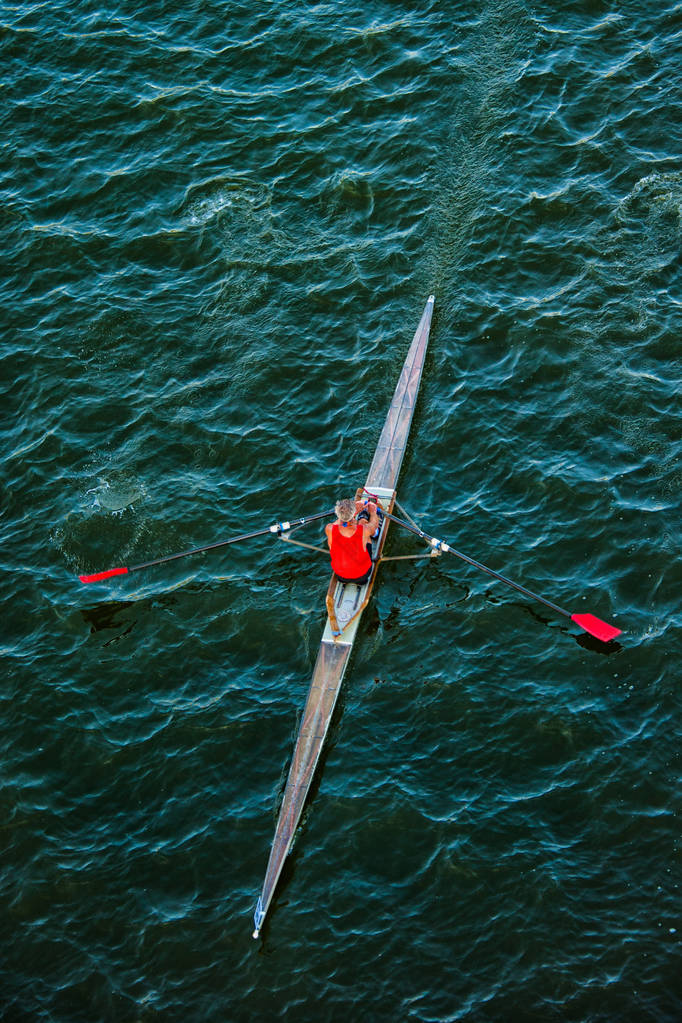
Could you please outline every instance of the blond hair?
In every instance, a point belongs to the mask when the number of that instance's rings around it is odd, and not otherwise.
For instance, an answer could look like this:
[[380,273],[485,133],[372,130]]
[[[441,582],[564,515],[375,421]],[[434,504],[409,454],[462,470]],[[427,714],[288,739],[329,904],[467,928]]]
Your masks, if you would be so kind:
[[345,498],[337,501],[335,505],[335,513],[341,522],[347,522],[354,518],[356,511],[355,502],[349,498]]

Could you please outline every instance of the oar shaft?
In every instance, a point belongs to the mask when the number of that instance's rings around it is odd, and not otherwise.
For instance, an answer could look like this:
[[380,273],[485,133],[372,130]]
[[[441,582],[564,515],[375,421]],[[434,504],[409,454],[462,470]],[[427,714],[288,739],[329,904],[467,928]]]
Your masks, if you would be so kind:
[[434,550],[441,550],[452,554],[474,567],[511,587],[522,594],[538,601],[557,613],[571,619],[573,614],[554,603],[478,561],[458,551],[448,544],[427,534],[422,530],[391,514],[385,513],[385,517],[408,530],[430,544]]
[[128,567],[128,572],[131,572],[156,566],[196,554],[205,552],[244,540],[254,538],[269,532],[269,529],[264,529],[247,534],[243,534],[224,541],[215,542],[212,544],[194,548]]
[[333,510],[328,510],[288,521],[278,522],[264,528],[227,539],[148,561],[132,566],[113,569],[104,572],[79,576],[82,582],[97,582],[116,575],[120,575],[156,566],[196,554],[214,550],[231,544],[269,534],[279,535],[317,520],[330,517],[334,514]]
[[223,547],[242,541],[259,537],[270,533],[277,534],[287,532],[291,529],[300,527],[317,520],[334,514],[333,509],[308,516],[301,517],[293,520],[278,522],[268,527],[196,548],[132,566],[127,569],[130,572],[155,566],[196,554],[205,552]]

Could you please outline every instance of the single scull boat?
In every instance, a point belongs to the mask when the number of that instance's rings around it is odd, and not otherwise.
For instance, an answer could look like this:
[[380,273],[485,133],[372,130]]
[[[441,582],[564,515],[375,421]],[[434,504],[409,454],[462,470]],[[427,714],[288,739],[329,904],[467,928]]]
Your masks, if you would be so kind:
[[[326,736],[356,636],[361,616],[370,599],[390,520],[383,518],[378,538],[373,543],[374,568],[368,582],[361,586],[342,583],[333,575],[327,595],[328,615],[295,748],[262,889],[254,915],[254,939],[258,937],[272,901],[283,866],[292,844]],[[364,487],[390,514],[394,508],[397,482],[407,443],[420,383],[428,342],[435,296],[430,296],[403,366]]]
[[[368,582],[361,586],[343,583],[333,575],[327,594],[328,615],[295,748],[262,889],[254,915],[254,938],[258,937],[271,904],[283,866],[292,844],[330,723],[363,611],[369,602],[390,521],[394,522],[423,539],[430,548],[430,556],[449,553],[565,617],[603,644],[609,644],[622,632],[619,628],[587,612],[573,613],[425,532],[418,527],[395,516],[396,486],[407,443],[420,383],[428,341],[434,302],[432,295],[427,303],[403,367],[364,488],[359,488],[356,498],[366,493],[382,504],[384,515],[377,536],[373,541],[373,570]],[[293,543],[290,534],[294,529],[331,515],[331,511],[281,522],[231,538],[131,566],[123,566],[79,576],[83,583],[95,583],[264,535],[269,533]]]

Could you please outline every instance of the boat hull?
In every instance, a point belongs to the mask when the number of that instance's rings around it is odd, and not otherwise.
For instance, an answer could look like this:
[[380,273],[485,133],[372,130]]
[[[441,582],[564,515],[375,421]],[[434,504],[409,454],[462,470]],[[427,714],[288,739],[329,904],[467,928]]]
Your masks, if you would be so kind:
[[[350,657],[362,614],[370,599],[389,527],[389,519],[383,519],[379,535],[373,542],[374,567],[368,582],[361,586],[342,582],[332,575],[327,597],[328,615],[306,702],[303,718],[296,743],[261,894],[254,915],[254,938],[258,937],[272,900],[286,858],[291,848],[327,734]],[[372,495],[389,512],[393,511],[398,477],[404,456],[418,393],[428,342],[434,299],[430,296],[404,363],[364,487],[358,492]]]

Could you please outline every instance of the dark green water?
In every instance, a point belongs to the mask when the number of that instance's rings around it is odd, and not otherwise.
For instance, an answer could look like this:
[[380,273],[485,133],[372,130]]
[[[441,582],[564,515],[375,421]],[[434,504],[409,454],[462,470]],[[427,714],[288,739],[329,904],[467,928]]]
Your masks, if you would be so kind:
[[[682,11],[679,4],[490,2],[405,4],[57,4],[2,8],[2,391],[2,785],[0,1019],[11,1021],[413,1020],[418,1021],[674,1021],[682,1019],[680,793],[680,336],[682,173]],[[324,618],[325,558],[265,539],[86,589],[76,573],[143,561],[325,507],[363,481],[402,360],[429,292],[437,295],[431,346],[399,498],[425,529],[574,611],[591,611],[626,630],[611,650],[456,561],[388,563],[364,621],[316,788],[261,943],[251,941],[251,921]],[[415,551],[411,537],[393,533],[389,554]]]

